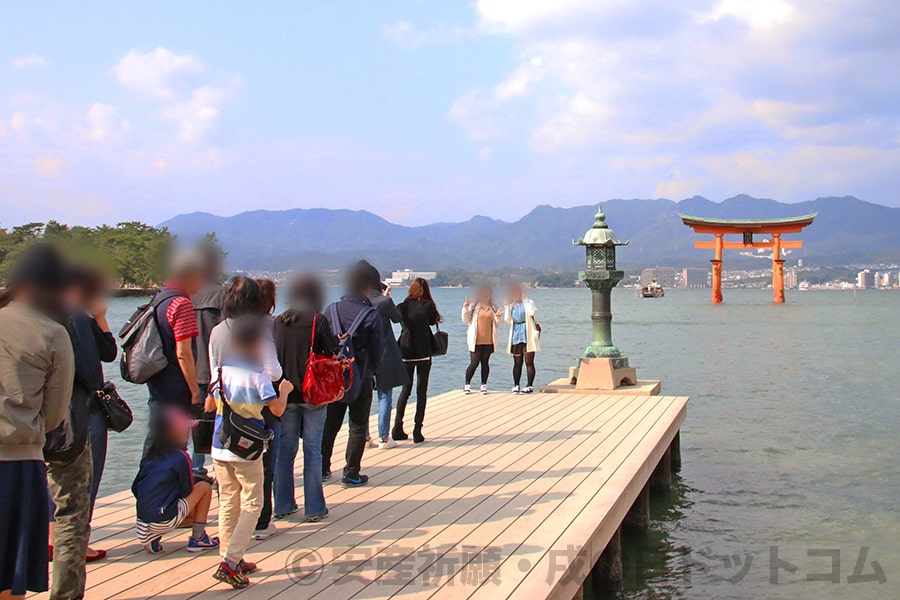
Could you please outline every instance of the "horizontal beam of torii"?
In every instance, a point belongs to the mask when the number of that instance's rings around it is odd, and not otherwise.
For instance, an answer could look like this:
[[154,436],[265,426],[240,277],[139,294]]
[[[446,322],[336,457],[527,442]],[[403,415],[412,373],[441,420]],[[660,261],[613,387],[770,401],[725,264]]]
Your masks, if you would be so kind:
[[[695,241],[695,249],[715,249],[715,257],[712,261],[712,303],[722,303],[721,281],[722,269],[722,250],[727,249],[743,250],[750,248],[772,248],[774,302],[784,303],[784,261],[781,257],[781,249],[799,249],[803,247],[801,240],[783,240],[781,235],[800,233],[804,228],[812,223],[818,213],[813,213],[797,217],[770,219],[720,219],[680,215],[684,224],[690,227],[698,234],[710,234],[715,236],[714,240]],[[724,235],[743,235],[742,241],[724,241]],[[771,236],[771,240],[754,241],[753,236],[763,234]]]

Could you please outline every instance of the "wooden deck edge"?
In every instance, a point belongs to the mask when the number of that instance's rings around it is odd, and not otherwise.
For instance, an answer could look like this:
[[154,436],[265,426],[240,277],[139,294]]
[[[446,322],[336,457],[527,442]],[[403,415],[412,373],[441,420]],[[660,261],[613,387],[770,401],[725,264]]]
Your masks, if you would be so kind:
[[[657,445],[631,479],[604,518],[597,523],[589,542],[582,547],[577,560],[572,563],[578,569],[574,572],[567,572],[559,578],[547,596],[547,600],[572,600],[589,576],[592,568],[624,520],[626,515],[644,486],[648,484],[651,475],[686,419],[688,398],[681,399],[681,405],[676,416],[669,425]],[[595,497],[584,510],[590,510],[594,504],[600,502]],[[606,527],[611,521],[616,523],[615,529]]]

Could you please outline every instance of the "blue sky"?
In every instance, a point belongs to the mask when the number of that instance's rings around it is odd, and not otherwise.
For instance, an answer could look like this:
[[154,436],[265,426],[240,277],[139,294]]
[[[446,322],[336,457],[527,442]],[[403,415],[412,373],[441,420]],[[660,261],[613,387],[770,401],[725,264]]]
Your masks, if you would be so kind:
[[894,0],[576,0],[396,1],[386,2],[56,2],[9,5],[0,32],[0,227],[47,218],[86,224],[138,219],[153,223],[195,209],[224,215],[260,208],[325,207],[367,209],[402,224],[465,220],[476,214],[515,220],[538,204],[575,205],[611,198],[704,196],[718,200],[742,192],[791,202],[846,193],[879,203],[900,206],[900,35],[900,5]]

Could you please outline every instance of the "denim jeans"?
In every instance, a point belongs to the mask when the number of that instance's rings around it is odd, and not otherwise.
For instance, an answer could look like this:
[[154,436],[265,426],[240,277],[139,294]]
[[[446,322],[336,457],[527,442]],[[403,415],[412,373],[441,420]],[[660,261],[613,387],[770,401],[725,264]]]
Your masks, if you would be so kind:
[[379,441],[388,438],[390,434],[392,406],[393,402],[392,393],[392,389],[386,390],[378,390],[377,394],[378,400],[378,431]]
[[326,512],[322,478],[323,469],[321,448],[326,417],[326,407],[316,407],[306,404],[292,404],[288,405],[281,419],[281,434],[275,470],[275,481],[274,485],[275,499],[274,511],[276,515],[286,515],[296,510],[294,466],[301,436],[303,441],[303,465],[304,511],[306,517],[319,516]]
[[92,515],[94,506],[98,493],[106,461],[108,442],[108,425],[106,418],[101,409],[92,407],[89,417],[90,436],[90,440],[93,463],[93,474],[91,492],[90,514]]

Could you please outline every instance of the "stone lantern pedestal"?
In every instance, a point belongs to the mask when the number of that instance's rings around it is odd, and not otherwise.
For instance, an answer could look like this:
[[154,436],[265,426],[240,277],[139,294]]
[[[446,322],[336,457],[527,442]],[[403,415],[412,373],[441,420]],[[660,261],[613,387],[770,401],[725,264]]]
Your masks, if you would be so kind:
[[572,368],[567,379],[557,380],[543,390],[547,392],[578,393],[602,391],[620,394],[653,395],[660,391],[660,381],[638,381],[635,368],[630,366],[628,360],[613,343],[611,329],[612,316],[611,307],[611,291],[624,277],[624,272],[616,269],[616,247],[625,245],[629,242],[621,242],[606,223],[605,216],[601,207],[596,215],[593,227],[579,240],[573,243],[586,247],[586,269],[579,277],[592,292],[592,319],[593,339],[591,345],[587,347],[577,366]]

